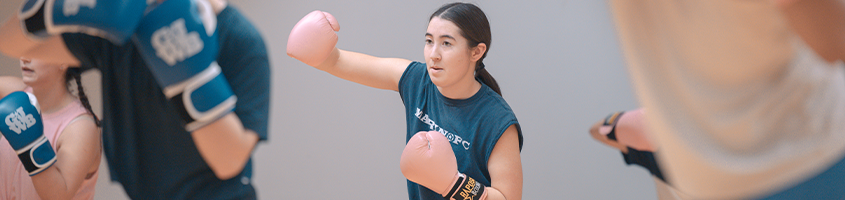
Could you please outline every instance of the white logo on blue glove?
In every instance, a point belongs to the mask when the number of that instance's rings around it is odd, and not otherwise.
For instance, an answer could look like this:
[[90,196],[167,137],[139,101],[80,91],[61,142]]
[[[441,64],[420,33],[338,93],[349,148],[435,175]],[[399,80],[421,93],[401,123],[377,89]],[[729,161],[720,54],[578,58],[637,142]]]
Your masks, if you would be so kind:
[[23,131],[35,124],[36,121],[32,114],[28,114],[24,113],[23,109],[24,108],[20,107],[16,109],[16,112],[10,113],[5,119],[6,124],[9,128],[11,130],[19,134]]
[[156,51],[156,55],[169,65],[173,66],[176,62],[180,62],[200,52],[203,48],[203,42],[201,41],[197,32],[192,32],[188,33],[186,28],[184,19],[178,19],[169,26],[166,26],[154,32],[151,38],[151,44]]
[[63,13],[65,17],[75,15],[77,14],[80,8],[80,7],[85,6],[93,9],[96,5],[97,0],[66,0],[63,5]]

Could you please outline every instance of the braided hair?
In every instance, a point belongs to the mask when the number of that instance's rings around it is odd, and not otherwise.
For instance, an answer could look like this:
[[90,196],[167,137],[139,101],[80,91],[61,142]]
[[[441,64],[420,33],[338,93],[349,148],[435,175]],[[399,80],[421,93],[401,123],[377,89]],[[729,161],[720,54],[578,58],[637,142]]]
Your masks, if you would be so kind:
[[77,67],[67,68],[65,75],[65,80],[69,82],[72,79],[74,79],[77,87],[77,95],[83,106],[89,113],[93,116],[96,127],[101,127],[101,122],[93,111],[90,104],[88,99],[84,91],[81,81],[81,76],[82,70]]

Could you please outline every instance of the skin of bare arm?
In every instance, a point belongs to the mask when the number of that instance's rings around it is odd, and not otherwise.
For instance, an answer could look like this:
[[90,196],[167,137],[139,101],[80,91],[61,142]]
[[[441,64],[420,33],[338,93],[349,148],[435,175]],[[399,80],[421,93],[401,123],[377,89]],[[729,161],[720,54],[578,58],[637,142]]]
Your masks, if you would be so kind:
[[92,120],[80,119],[66,126],[58,140],[57,145],[57,161],[53,166],[32,177],[32,181],[39,195],[43,199],[71,199],[78,191],[87,175],[91,173],[99,167],[101,152],[100,132]]
[[793,31],[799,35],[817,54],[827,61],[832,63],[838,60],[845,60],[845,26],[845,2],[838,0],[772,0],[773,4],[780,9]]
[[407,67],[411,62],[410,60],[395,58],[384,58],[376,57],[360,53],[342,50],[334,48],[328,59],[315,68],[329,73],[340,78],[375,88],[398,91],[398,84],[401,77]]
[[54,36],[40,40],[35,40],[31,39],[25,35],[21,27],[20,21],[17,15],[12,15],[0,28],[0,38],[4,38],[0,42],[0,52],[7,56],[15,58],[24,57],[41,60],[52,63],[65,63],[71,66],[77,66],[81,63],[71,54],[61,36]]
[[487,166],[491,177],[491,186],[484,189],[488,192],[487,200],[521,200],[522,196],[523,177],[519,144],[518,132],[515,125],[510,125],[505,131],[496,144],[490,155]]

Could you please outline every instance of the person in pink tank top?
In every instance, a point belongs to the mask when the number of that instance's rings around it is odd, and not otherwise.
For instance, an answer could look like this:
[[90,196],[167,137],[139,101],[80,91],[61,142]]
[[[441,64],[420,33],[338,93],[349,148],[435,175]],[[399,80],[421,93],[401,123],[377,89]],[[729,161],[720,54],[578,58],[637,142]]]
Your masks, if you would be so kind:
[[[94,192],[101,155],[102,146],[99,120],[93,112],[81,84],[80,77],[81,71],[77,68],[71,68],[66,65],[57,65],[34,59],[21,58],[20,63],[22,71],[22,77],[0,77],[0,98],[16,91],[23,91],[31,93],[36,97],[40,106],[43,122],[43,133],[55,150],[57,158],[54,164],[40,173],[30,176],[19,159],[15,151],[10,145],[6,138],[0,138],[0,199],[93,199]],[[75,90],[69,87],[72,80],[77,84]]]

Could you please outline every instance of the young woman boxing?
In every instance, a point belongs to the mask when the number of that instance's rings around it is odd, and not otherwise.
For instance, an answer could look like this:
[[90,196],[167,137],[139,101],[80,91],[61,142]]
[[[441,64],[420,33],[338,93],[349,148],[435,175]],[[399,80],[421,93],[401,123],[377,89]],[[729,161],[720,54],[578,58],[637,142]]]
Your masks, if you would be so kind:
[[[0,139],[0,199],[93,199],[95,184],[97,179],[102,147],[100,138],[99,121],[92,111],[81,84],[79,68],[70,68],[66,65],[56,65],[34,59],[22,58],[20,62],[22,70],[22,78],[14,77],[0,77],[0,117],[4,118],[0,131],[4,137]],[[76,85],[76,96],[71,91],[69,81],[75,81]],[[33,94],[38,103],[34,104],[28,94]]]
[[401,168],[408,181],[409,199],[500,199],[519,200],[522,194],[522,174],[520,154],[522,143],[522,135],[515,115],[501,96],[498,85],[486,70],[483,63],[491,44],[490,26],[485,14],[475,5],[463,3],[452,3],[443,6],[431,15],[425,35],[424,54],[426,64],[398,58],[381,58],[335,48],[339,26],[333,15],[320,11],[314,11],[303,18],[292,30],[288,40],[287,54],[311,66],[341,78],[375,88],[398,91],[406,107],[407,133],[408,142],[401,158]]

